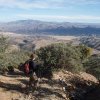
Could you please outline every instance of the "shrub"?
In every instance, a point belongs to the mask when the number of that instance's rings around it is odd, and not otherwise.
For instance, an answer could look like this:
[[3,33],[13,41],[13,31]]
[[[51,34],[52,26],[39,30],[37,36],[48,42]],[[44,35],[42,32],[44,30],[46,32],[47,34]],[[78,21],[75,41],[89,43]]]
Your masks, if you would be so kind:
[[93,52],[92,48],[88,47],[85,45],[79,45],[78,47],[77,45],[77,49],[80,51],[81,55],[80,53],[80,58],[82,62],[82,64],[85,60],[89,59],[87,58],[90,57],[92,54],[92,50]]
[[28,60],[28,53],[23,50],[17,51],[13,51],[9,53],[8,51],[8,53],[6,52],[8,49],[10,45],[8,45],[8,40],[7,39],[9,38],[2,36],[0,38],[0,71],[3,71],[8,69],[8,66],[11,66],[16,67],[20,64],[18,63],[24,62],[27,58]]
[[87,72],[93,75],[99,79],[100,79],[100,56],[98,56],[94,55],[96,56],[91,56],[88,61],[84,63],[84,65],[86,72]]
[[65,69],[73,72],[78,72],[84,69],[83,68],[82,66],[80,57],[81,53],[76,47],[66,44],[62,43],[57,43],[59,44],[53,44],[46,47],[43,47],[36,51],[37,54],[39,58],[39,60],[43,62],[43,67],[44,65],[47,69],[49,67],[53,70]]
[[20,51],[22,52],[17,51],[19,52],[15,51],[17,52],[7,54],[5,53],[0,54],[0,70],[4,70],[5,69],[6,71],[8,66],[12,66],[17,68],[19,64],[25,62],[25,60],[29,59],[28,58],[28,54],[27,53],[23,51],[24,52]]

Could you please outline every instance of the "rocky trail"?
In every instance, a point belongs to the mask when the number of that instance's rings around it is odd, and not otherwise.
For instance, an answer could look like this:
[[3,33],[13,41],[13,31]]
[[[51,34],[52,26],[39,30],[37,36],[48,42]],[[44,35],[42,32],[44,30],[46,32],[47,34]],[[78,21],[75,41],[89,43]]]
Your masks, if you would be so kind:
[[[52,80],[44,78],[41,78],[40,82],[39,80],[39,87],[35,90],[34,90],[31,88],[27,87],[28,82],[28,78],[24,76],[22,72],[17,71],[12,75],[8,75],[10,74],[4,75],[0,75],[0,100],[100,100],[100,94],[99,96],[100,90],[100,88],[96,89],[94,88],[98,86],[98,80],[96,78],[89,74],[85,73],[80,73],[79,75],[73,74],[69,72],[65,71],[57,72],[54,73]],[[98,99],[92,99],[96,97]],[[91,91],[94,90],[96,91]]]

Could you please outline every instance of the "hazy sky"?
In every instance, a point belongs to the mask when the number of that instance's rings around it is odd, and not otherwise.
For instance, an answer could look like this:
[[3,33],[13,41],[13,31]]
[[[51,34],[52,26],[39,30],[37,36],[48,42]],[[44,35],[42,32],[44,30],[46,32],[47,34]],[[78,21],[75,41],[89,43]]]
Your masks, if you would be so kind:
[[42,21],[56,21],[65,22],[63,21],[70,22],[81,22],[96,23],[100,23],[100,0],[0,0],[0,20],[1,22],[6,21],[20,20],[25,19],[44,20]]

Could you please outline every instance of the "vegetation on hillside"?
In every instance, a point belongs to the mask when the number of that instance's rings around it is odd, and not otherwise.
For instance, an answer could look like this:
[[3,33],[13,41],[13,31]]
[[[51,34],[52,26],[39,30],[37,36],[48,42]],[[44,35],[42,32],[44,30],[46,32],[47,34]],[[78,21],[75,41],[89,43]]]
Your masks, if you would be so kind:
[[75,46],[74,46],[67,44],[61,43],[57,43],[59,44],[54,44],[44,47],[41,48],[36,52],[39,58],[39,60],[43,62],[43,66],[47,67],[48,69],[48,66],[51,70],[55,70],[64,69],[68,70],[72,72],[78,72],[83,70],[83,64],[82,64],[91,54],[91,49],[83,45]]
[[10,52],[7,52],[9,46],[10,46],[7,42],[7,38],[2,36],[0,38],[0,71],[4,71],[7,70],[8,66],[11,66],[16,67],[21,63],[25,61],[27,58],[28,60],[28,53],[24,51],[19,50],[21,51],[13,51],[9,53]]
[[[45,47],[41,47],[40,49],[36,50],[36,53],[38,57],[37,61],[38,61],[40,67],[39,67],[42,73],[43,72],[46,76],[46,74],[51,75],[51,72],[55,70],[62,70],[62,69],[66,70],[77,73],[75,72],[85,71],[94,75],[98,78],[100,79],[100,56],[91,56],[92,53],[92,49],[84,45],[73,46],[69,44],[63,43],[58,43],[56,44],[52,44]],[[9,46],[10,46],[7,41],[7,38],[2,36],[0,38],[0,72],[4,71],[8,69],[8,66],[19,67],[17,66],[21,63],[24,63],[29,57],[30,52],[26,52],[25,50],[21,50],[9,52],[7,52]]]
[[81,43],[82,43],[97,50],[100,50],[100,37],[98,36],[99,37],[94,36],[90,36],[88,37],[84,37],[80,39]]
[[86,72],[91,74],[98,78],[100,81],[100,55],[93,55],[95,56],[91,56],[88,60],[88,61],[84,63],[84,66],[86,70]]

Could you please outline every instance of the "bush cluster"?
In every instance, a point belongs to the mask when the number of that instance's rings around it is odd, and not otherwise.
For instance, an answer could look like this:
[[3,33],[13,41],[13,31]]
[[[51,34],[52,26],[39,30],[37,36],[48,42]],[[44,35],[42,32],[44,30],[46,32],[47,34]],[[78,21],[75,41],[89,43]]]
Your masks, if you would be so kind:
[[8,51],[8,53],[6,52],[10,45],[6,42],[8,42],[6,37],[2,36],[0,38],[0,72],[4,71],[8,69],[8,66],[16,67],[20,64],[18,63],[24,62],[27,58],[28,60],[28,53],[24,51],[20,50],[21,51],[13,51],[9,53]]
[[36,51],[37,54],[39,58],[39,60],[43,62],[43,67],[44,65],[46,69],[47,68],[49,67],[49,69],[54,70],[66,69],[67,70],[73,72],[78,72],[83,70],[83,63],[82,65],[83,60],[87,58],[90,54],[89,48],[85,46],[73,46],[68,44],[62,43],[57,43],[59,44],[54,44],[44,47],[43,47]]
[[[69,44],[63,43],[55,43],[57,44],[52,44],[48,46],[40,48],[41,49],[36,50],[36,53],[38,57],[37,62],[38,62],[40,67],[39,68],[39,69],[43,75],[47,75],[48,76],[52,75],[52,71],[57,70],[63,70],[61,69],[67,70],[73,72],[79,72],[84,70],[83,63],[87,61],[88,57],[91,56],[91,49],[89,47],[82,45],[77,46],[73,46]],[[1,71],[6,70],[7,70],[7,67],[10,66],[17,67],[20,63],[24,63],[28,58],[29,60],[29,52],[31,51],[27,52],[23,50],[17,51],[13,51],[9,53],[5,52],[9,46],[9,44],[7,44],[7,38],[1,37],[0,38],[0,69]]]

